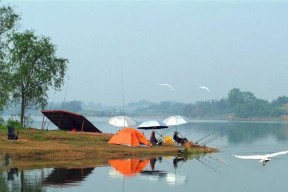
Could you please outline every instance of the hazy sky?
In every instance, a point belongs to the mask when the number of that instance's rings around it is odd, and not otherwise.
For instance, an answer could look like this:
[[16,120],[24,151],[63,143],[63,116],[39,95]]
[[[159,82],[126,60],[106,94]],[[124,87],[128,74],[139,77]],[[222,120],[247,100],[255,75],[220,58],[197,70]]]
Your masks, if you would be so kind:
[[[2,0],[2,3],[16,5],[16,11],[22,15],[20,30],[33,29],[36,34],[50,37],[53,44],[57,45],[57,56],[69,59],[70,63],[67,75],[67,82],[60,93],[51,92],[50,101],[62,101],[66,95],[66,101],[79,100],[90,102],[121,105],[123,97],[122,84],[122,73],[125,99],[125,103],[133,102],[144,99],[156,102],[171,100],[188,103],[194,102],[198,100],[217,99],[225,98],[231,88],[238,88],[243,91],[250,91],[258,98],[270,100],[275,99],[279,96],[288,95],[288,24],[288,1],[277,1],[243,1],[199,1],[187,0],[163,1],[134,1],[130,0],[100,1],[92,0],[80,1],[47,1],[32,0],[28,1],[18,0]],[[161,83],[169,83],[176,91],[171,91],[168,87],[157,85]],[[210,93],[197,87],[204,86],[210,87]]]

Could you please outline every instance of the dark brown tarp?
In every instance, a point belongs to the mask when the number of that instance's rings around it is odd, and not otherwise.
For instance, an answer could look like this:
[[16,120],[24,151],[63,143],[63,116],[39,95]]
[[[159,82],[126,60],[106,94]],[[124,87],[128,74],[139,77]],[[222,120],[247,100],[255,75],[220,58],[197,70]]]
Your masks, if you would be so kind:
[[61,110],[42,110],[41,112],[52,122],[60,129],[63,130],[73,131],[72,130],[78,131],[93,132],[97,132],[101,133],[101,131],[97,128],[88,120],[83,116],[79,114],[67,111]]

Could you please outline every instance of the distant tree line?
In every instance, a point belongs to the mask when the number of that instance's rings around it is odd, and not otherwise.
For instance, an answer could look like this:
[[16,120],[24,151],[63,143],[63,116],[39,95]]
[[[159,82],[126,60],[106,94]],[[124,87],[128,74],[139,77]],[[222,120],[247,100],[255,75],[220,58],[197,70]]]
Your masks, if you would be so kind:
[[[193,103],[187,104],[169,101],[164,101],[159,103],[155,103],[143,100],[128,104],[125,109],[125,114],[135,116],[143,115],[144,116],[159,116],[176,115],[174,114],[183,115],[192,118],[221,118],[219,119],[228,118],[277,118],[288,114],[288,97],[284,96],[279,97],[271,102],[261,99],[256,98],[253,93],[244,91],[237,88],[234,88],[229,91],[227,98],[223,98],[219,100],[199,101]],[[124,114],[123,107],[105,107],[101,105],[90,104],[86,105],[80,101],[70,101],[62,104],[58,103],[57,105],[49,105],[49,108],[54,109],[61,109],[79,113],[86,115],[101,116],[115,116]]]
[[[137,102],[127,104],[124,112],[122,106],[107,106],[91,102],[86,104],[81,101],[73,100],[75,101],[67,101],[60,103],[49,103],[46,109],[49,110],[64,110],[82,114],[88,116],[110,117],[125,114],[131,116],[158,116],[183,115],[192,118],[229,119],[234,118],[241,118],[245,119],[250,118],[278,118],[284,115],[288,115],[288,97],[284,96],[281,96],[271,102],[261,99],[256,98],[252,92],[244,92],[237,88],[230,90],[227,97],[219,100],[199,101],[193,103],[187,104],[170,101],[164,101],[159,103],[155,103],[144,100]],[[30,114],[37,115],[41,114],[39,110],[30,111]],[[18,105],[14,105],[10,111],[16,111],[20,106],[19,102]],[[4,114],[9,115],[8,111],[4,112]]]
[[244,92],[237,88],[234,88],[228,92],[228,97],[219,100],[203,101],[199,101],[195,103],[187,104],[172,102],[162,102],[159,104],[152,104],[143,108],[139,108],[133,112],[139,115],[150,115],[148,114],[165,115],[178,114],[193,118],[247,118],[271,118],[280,117],[288,114],[288,97],[284,96],[279,97],[271,102],[261,99],[256,98],[253,93],[249,92]]
[[286,114],[285,105],[286,105],[288,101],[287,97],[280,97],[274,101],[270,102],[269,102],[265,100],[256,98],[253,93],[249,92],[241,92],[239,89],[235,88],[230,91],[228,95],[228,99],[231,109],[235,116],[236,117],[244,118],[253,117],[279,117]]

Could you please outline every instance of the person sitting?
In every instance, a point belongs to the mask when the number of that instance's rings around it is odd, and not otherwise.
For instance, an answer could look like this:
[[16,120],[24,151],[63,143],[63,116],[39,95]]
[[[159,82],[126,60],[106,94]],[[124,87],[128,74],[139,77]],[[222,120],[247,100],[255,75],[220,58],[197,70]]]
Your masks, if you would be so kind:
[[153,131],[152,130],[150,138],[150,142],[153,146],[158,145],[162,145],[162,141],[161,140],[157,140],[155,136],[155,132]]
[[182,145],[187,142],[188,142],[188,139],[186,138],[179,137],[178,134],[180,132],[175,131],[173,137],[173,138],[177,144],[181,144]]

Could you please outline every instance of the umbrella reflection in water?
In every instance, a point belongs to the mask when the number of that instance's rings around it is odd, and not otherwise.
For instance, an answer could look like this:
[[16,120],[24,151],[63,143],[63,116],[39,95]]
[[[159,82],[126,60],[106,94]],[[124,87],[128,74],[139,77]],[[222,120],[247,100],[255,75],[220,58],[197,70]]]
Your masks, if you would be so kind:
[[[160,181],[158,180],[166,181],[168,185],[173,185],[182,184],[186,182],[186,176],[178,174],[176,174],[176,167],[174,166],[174,173],[161,170],[154,168],[156,167],[155,165],[157,161],[162,162],[162,157],[157,157],[159,158],[151,158],[150,161],[150,166],[151,170],[145,170],[141,171],[141,175],[144,176],[146,176],[146,179],[150,181]],[[173,165],[174,165],[174,161],[173,160]]]

